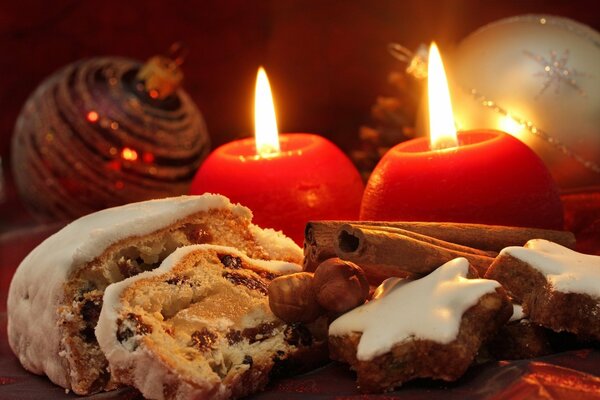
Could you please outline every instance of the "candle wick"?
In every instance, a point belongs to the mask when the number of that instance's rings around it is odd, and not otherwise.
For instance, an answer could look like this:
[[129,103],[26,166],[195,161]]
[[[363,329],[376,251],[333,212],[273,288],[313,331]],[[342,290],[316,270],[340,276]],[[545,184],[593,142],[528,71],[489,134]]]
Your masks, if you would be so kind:
[[258,151],[259,155],[262,157],[267,157],[275,155],[279,153],[279,149],[275,146],[268,144],[263,144]]
[[430,149],[433,150],[441,150],[458,147],[458,144],[455,138],[451,137],[443,136],[445,137],[438,138],[434,143],[430,143]]

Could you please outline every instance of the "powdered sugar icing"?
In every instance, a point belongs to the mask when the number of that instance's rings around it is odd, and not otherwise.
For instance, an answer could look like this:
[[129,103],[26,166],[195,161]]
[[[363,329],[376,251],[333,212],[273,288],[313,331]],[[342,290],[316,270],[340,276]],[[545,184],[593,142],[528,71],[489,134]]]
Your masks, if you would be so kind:
[[391,350],[394,345],[413,338],[425,339],[444,344],[453,341],[457,337],[462,316],[465,311],[476,304],[483,295],[493,292],[501,285],[497,281],[482,279],[466,279],[469,266],[467,259],[457,258],[446,263],[425,277],[414,281],[408,281],[397,278],[386,281],[386,290],[375,299],[341,316],[330,325],[329,335],[338,336],[354,333],[362,333],[357,350],[357,358],[363,361],[370,360]]
[[507,254],[525,262],[543,274],[556,291],[586,294],[591,296],[600,297],[600,256],[583,254],[546,240],[540,239],[534,239],[527,242],[524,247],[507,247],[499,254]]

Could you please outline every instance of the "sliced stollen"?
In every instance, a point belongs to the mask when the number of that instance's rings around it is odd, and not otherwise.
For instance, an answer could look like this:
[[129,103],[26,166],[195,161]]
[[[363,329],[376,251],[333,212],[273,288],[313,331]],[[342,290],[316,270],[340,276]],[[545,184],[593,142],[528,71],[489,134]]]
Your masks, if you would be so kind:
[[254,258],[283,260],[298,263],[302,258],[302,251],[292,240],[273,230],[259,228],[251,223],[252,213],[245,207],[233,204],[223,196],[206,194],[201,196],[186,196],[141,202],[104,210],[78,219],[47,239],[30,253],[19,266],[12,280],[8,296],[8,339],[12,349],[26,369],[37,374],[45,374],[55,383],[80,394],[87,394],[115,387],[107,368],[107,362],[96,341],[94,330],[101,307],[104,289],[109,285],[146,270],[152,270],[179,246],[200,243],[210,243],[234,246]]
[[233,248],[213,245],[195,245],[180,248],[166,259],[159,268],[111,285],[105,290],[104,303],[96,330],[98,341],[107,358],[114,377],[123,383],[135,386],[145,397],[155,399],[222,399],[237,398],[262,389],[279,370],[293,368],[294,362],[306,368],[313,366],[326,356],[326,320],[311,325],[287,324],[273,315],[268,305],[267,286],[272,279],[285,273],[301,271],[300,265],[277,261],[254,260]]

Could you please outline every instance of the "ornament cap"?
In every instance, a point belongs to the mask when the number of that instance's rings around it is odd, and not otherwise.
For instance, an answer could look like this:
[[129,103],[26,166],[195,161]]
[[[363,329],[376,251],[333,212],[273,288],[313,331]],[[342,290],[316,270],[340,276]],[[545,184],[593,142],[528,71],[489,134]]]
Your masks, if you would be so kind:
[[174,93],[180,87],[183,80],[183,74],[180,68],[184,61],[187,54],[187,48],[179,43],[175,43],[170,47],[168,56],[158,55],[150,58],[137,74],[137,79],[143,83],[145,90],[151,98],[158,99],[164,99]]

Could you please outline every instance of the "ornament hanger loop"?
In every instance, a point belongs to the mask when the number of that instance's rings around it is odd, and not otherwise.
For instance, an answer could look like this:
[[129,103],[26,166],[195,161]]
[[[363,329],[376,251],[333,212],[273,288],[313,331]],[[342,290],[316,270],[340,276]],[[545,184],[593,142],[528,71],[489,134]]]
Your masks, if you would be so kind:
[[397,43],[388,43],[388,52],[395,58],[400,61],[407,63],[413,58],[415,54],[407,48]]
[[395,43],[390,43],[388,46],[388,52],[396,59],[407,64],[406,73],[419,80],[425,79],[427,76],[428,50],[427,46],[422,43],[414,53],[402,45]]
[[173,43],[168,50],[167,57],[174,61],[172,62],[178,67],[182,65],[189,54],[189,47],[182,42],[177,42]]

